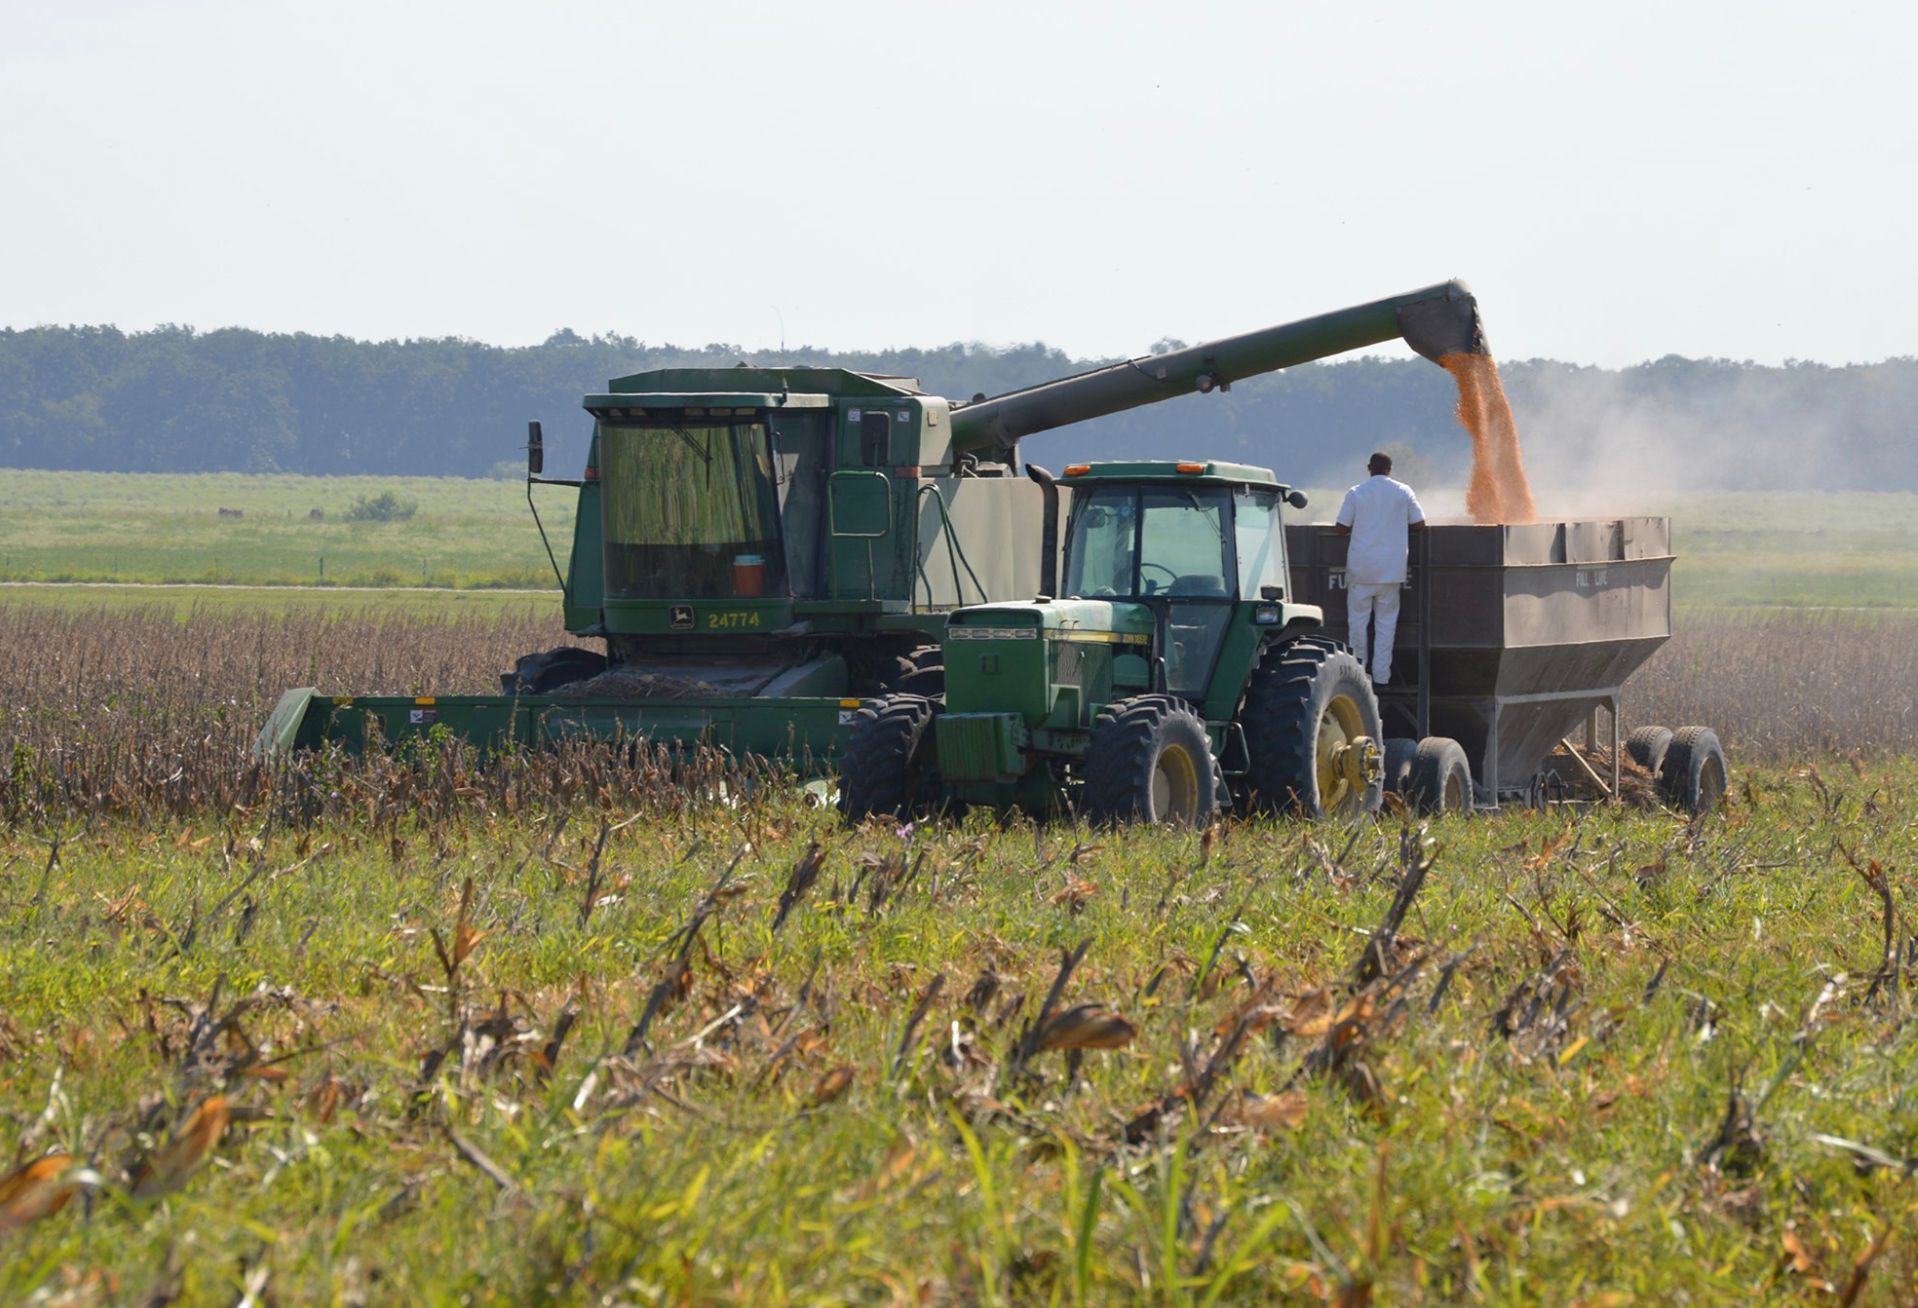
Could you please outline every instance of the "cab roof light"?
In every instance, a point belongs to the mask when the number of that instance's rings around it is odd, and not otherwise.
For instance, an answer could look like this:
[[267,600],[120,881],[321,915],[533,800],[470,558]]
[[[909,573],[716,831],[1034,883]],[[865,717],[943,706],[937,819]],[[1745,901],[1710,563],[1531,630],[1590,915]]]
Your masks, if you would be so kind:
[[1081,463],[1066,466],[1062,475],[1069,477],[1082,476],[1091,470],[1091,464]]
[[1181,474],[1203,474],[1206,468],[1205,463],[1193,462],[1180,462],[1175,465],[1176,471]]

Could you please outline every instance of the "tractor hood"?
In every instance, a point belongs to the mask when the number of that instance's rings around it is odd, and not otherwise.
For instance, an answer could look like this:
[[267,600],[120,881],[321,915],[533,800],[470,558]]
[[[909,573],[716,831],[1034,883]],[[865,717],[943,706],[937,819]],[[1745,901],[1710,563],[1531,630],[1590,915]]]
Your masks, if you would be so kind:
[[1154,627],[1154,615],[1146,605],[1134,602],[1085,599],[1064,599],[976,606],[956,611],[948,618],[947,640],[984,639],[1060,639],[1103,643],[1149,645]]

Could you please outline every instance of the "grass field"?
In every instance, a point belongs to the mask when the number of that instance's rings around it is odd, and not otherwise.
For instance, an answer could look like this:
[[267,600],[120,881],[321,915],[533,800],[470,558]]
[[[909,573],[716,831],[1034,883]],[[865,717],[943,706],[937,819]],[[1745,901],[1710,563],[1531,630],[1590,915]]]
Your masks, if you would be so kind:
[[[556,583],[518,481],[455,479],[69,473],[9,470],[0,479],[0,580],[203,582],[300,585],[554,588]],[[563,564],[572,529],[573,492],[563,489],[538,490],[540,511]],[[349,521],[354,505],[386,493],[418,507],[411,518],[399,521]],[[242,517],[221,517],[221,508],[238,510]]]
[[[203,582],[302,585],[550,588],[553,576],[518,482],[451,479],[266,477],[69,473],[9,470],[0,475],[0,580]],[[1666,513],[1675,520],[1675,597],[1682,606],[1757,605],[1918,608],[1918,496],[1906,494],[1716,494],[1673,500],[1648,493],[1640,502],[1611,506],[1608,513]],[[572,529],[572,492],[551,488],[538,493],[542,516],[563,564]],[[343,516],[357,501],[387,492],[419,506],[411,520],[349,523]],[[1339,502],[1334,492],[1314,492],[1310,516],[1330,516]],[[1430,495],[1437,513],[1456,512],[1455,497],[1440,491]],[[241,509],[242,518],[220,518],[221,507]],[[323,510],[322,522],[307,518],[312,508]]]

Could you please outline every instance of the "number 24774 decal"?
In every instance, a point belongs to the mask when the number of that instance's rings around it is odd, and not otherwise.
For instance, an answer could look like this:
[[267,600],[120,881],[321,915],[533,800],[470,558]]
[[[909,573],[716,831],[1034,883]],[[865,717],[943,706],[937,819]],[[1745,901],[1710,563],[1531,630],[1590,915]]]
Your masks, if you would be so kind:
[[755,628],[761,625],[761,616],[758,611],[749,610],[745,611],[710,612],[705,615],[705,627],[709,629],[726,629]]

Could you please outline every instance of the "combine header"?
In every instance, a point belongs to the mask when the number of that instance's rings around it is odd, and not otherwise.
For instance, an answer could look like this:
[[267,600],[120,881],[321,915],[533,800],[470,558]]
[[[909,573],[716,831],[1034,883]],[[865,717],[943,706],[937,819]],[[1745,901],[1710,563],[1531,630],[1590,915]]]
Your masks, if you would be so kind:
[[1024,436],[1178,396],[1226,389],[1244,378],[1400,338],[1429,359],[1485,348],[1474,297],[1452,281],[1388,299],[959,404],[923,393],[912,380],[806,367],[660,370],[621,378],[583,401],[596,423],[587,465],[578,481],[546,479],[540,425],[528,431],[528,486],[569,486],[577,492],[575,531],[561,576],[566,629],[589,643],[525,656],[503,678],[499,696],[332,695],[305,688],[285,692],[259,738],[262,754],[335,742],[356,750],[440,731],[493,745],[540,747],[578,739],[698,743],[817,765],[840,751],[862,703],[894,694],[937,700],[945,691],[947,617],[958,608],[1057,596],[1065,482],[1018,459]]

